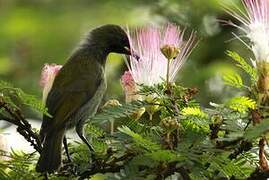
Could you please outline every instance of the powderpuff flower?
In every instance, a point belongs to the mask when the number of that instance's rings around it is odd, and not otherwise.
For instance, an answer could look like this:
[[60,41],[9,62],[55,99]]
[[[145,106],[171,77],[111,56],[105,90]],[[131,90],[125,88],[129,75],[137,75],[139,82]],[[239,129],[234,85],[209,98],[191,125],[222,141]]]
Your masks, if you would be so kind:
[[[121,84],[124,90],[125,94],[125,100],[127,103],[138,100],[142,100],[141,94],[140,96],[137,91],[137,86],[130,72],[131,71],[125,71],[124,75],[121,78]],[[135,120],[141,119],[139,118],[144,114],[145,110],[145,108],[143,107],[139,109],[132,114],[131,115],[130,117]]]
[[240,29],[251,42],[251,44],[247,45],[241,38],[235,35],[235,36],[243,42],[246,46],[252,50],[255,56],[256,61],[264,61],[269,62],[269,1],[267,0],[241,0],[245,10],[245,12],[244,12],[239,8],[236,5],[235,8],[225,6],[226,11],[238,20],[243,24],[243,26],[239,26],[231,22],[227,22],[230,24]]
[[62,65],[52,64],[45,64],[42,70],[40,82],[40,85],[43,89],[43,103],[47,102],[46,101],[47,96],[53,84],[55,77],[59,71],[62,67]]
[[195,40],[195,36],[193,31],[185,42],[183,38],[184,34],[184,30],[181,30],[177,25],[169,24],[164,27],[157,27],[151,26],[143,28],[138,29],[132,34],[129,33],[130,46],[132,47],[132,53],[136,55],[130,56],[130,62],[126,62],[130,73],[133,79],[136,84],[141,84],[150,86],[161,83],[166,79],[167,69],[167,59],[161,50],[164,46],[168,46],[175,47],[179,49],[178,54],[170,64],[169,77],[169,83],[174,81],[179,70],[191,52],[194,46],[196,45]]
[[126,72],[122,75],[121,79],[121,83],[123,90],[124,88],[125,96],[125,101],[127,102],[131,102],[135,100],[140,100],[140,96],[137,93],[137,86],[130,72],[131,71],[124,71]]

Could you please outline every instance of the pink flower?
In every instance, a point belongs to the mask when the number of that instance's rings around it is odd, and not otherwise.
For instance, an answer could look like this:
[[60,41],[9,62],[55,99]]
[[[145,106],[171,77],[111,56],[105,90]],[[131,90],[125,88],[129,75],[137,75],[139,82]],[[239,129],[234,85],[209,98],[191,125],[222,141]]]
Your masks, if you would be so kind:
[[42,70],[40,82],[40,85],[43,89],[43,102],[45,103],[47,96],[53,84],[55,77],[59,71],[62,67],[62,65],[52,64],[45,64]]
[[184,32],[179,27],[172,24],[165,25],[167,26],[157,28],[153,26],[137,29],[133,35],[129,33],[130,43],[133,50],[133,54],[139,55],[139,59],[133,56],[130,56],[130,61],[127,65],[132,76],[136,84],[140,84],[149,85],[149,86],[163,82],[166,78],[167,68],[167,60],[161,51],[161,48],[166,45],[178,47],[180,51],[177,57],[171,62],[170,67],[169,75],[170,81],[174,81],[179,70],[191,52],[194,46],[196,45],[194,33],[191,33],[186,42],[183,40]]
[[249,45],[239,37],[235,35],[238,39],[242,41],[246,46],[252,50],[255,56],[256,61],[265,61],[269,62],[269,35],[268,37],[269,31],[269,1],[267,0],[241,0],[241,1],[244,6],[246,13],[245,13],[236,6],[234,8],[225,6],[226,11],[241,22],[244,26],[239,26],[231,22],[227,22],[230,24],[240,29],[251,42],[251,44]]
[[138,94],[137,93],[137,87],[135,82],[130,72],[131,71],[124,71],[126,72],[122,75],[121,79],[121,83],[125,93],[125,100],[126,102],[130,102],[136,100],[138,100],[140,98]]

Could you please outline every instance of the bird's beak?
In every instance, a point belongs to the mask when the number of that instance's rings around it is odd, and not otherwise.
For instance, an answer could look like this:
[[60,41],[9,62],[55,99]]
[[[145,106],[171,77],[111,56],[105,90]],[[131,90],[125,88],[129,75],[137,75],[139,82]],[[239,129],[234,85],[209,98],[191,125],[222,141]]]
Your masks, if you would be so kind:
[[124,47],[124,49],[125,49],[127,53],[126,54],[131,56],[138,60],[141,58],[132,50],[128,47]]
[[124,49],[126,50],[126,54],[129,55],[131,55],[131,49],[129,47],[125,46]]

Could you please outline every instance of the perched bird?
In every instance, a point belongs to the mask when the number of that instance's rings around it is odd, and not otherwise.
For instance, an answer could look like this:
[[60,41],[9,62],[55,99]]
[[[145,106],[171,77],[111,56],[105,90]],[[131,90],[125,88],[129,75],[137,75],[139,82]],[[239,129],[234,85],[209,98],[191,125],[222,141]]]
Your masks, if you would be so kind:
[[53,117],[44,116],[40,132],[40,137],[43,144],[43,148],[36,167],[37,172],[51,173],[57,170],[61,164],[61,150],[63,141],[65,141],[65,131],[71,128],[75,127],[77,133],[82,140],[92,149],[83,134],[83,126],[87,118],[95,114],[104,94],[106,90],[105,65],[108,54],[112,52],[130,55],[130,46],[128,36],[122,28],[116,25],[104,25],[93,30],[89,33],[84,41],[80,45],[71,55],[68,60],[58,72],[55,78],[46,100],[46,105],[48,109],[48,113]]

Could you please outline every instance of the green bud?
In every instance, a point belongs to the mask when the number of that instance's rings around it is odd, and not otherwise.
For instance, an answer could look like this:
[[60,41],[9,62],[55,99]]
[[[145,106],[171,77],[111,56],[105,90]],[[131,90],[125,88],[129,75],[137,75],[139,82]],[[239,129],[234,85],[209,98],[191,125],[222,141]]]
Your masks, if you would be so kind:
[[174,59],[177,57],[180,52],[179,48],[176,47],[171,45],[163,45],[165,46],[161,47],[161,51],[164,56],[169,60]]
[[160,126],[164,128],[166,131],[170,132],[174,130],[179,128],[180,126],[180,125],[177,120],[176,118],[168,117],[163,119],[162,119],[160,123]]
[[159,107],[159,101],[155,98],[154,98],[151,96],[146,96],[145,101],[148,103],[153,104],[155,105],[150,105],[146,106],[146,110],[148,113],[149,114],[153,115],[154,113],[158,111]]

